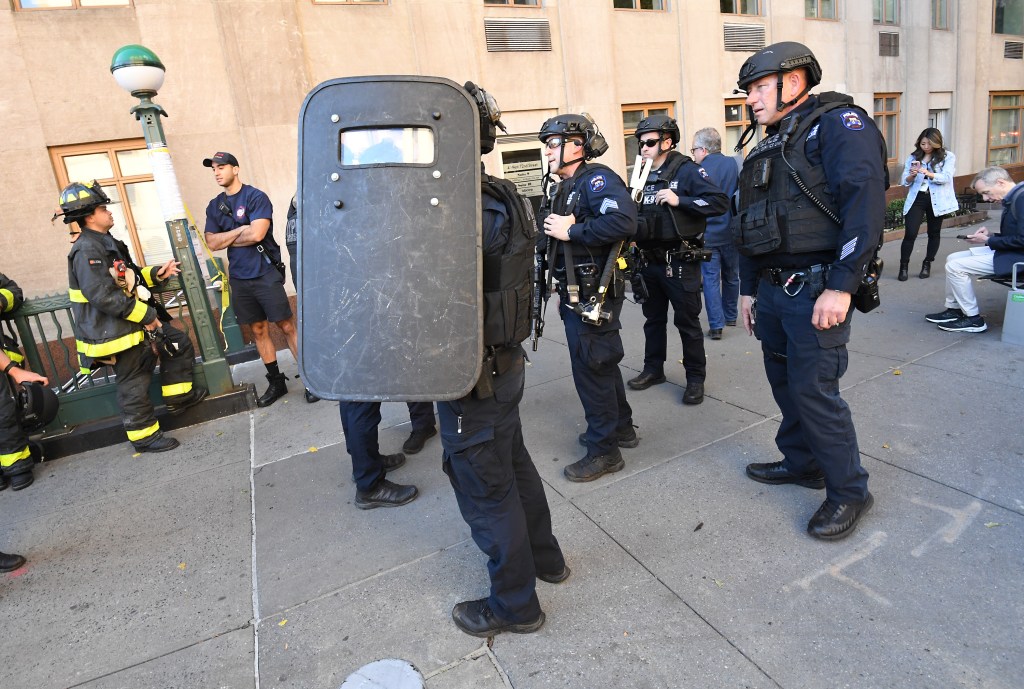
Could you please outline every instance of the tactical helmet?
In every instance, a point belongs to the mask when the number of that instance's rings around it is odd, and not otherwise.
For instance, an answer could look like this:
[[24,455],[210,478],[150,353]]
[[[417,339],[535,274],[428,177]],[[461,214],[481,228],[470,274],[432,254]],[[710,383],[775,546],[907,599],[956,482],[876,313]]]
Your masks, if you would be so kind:
[[65,224],[79,221],[90,215],[95,208],[102,205],[108,205],[113,203],[96,180],[89,183],[73,182],[63,189],[60,196],[59,203],[62,212],[55,214],[51,220],[63,215]]
[[747,59],[740,69],[737,82],[739,88],[745,90],[753,82],[771,74],[789,72],[799,68],[806,68],[808,88],[812,88],[821,82],[822,70],[812,51],[806,46],[800,43],[787,41],[773,44],[762,49]]
[[25,382],[16,387],[19,422],[23,429],[28,432],[40,431],[56,417],[59,405],[57,395],[48,387],[44,386],[37,382]]
[[475,99],[478,108],[480,120],[480,148],[482,154],[490,153],[494,148],[496,137],[497,127],[507,134],[507,130],[500,120],[501,111],[494,97],[482,88],[477,86],[472,82],[467,81],[464,86],[465,90]]
[[680,131],[676,120],[665,115],[652,115],[642,119],[637,126],[635,133],[636,138],[639,140],[643,134],[654,132],[670,136],[674,146],[678,145],[680,141]]
[[607,151],[608,145],[595,122],[587,113],[577,114],[558,115],[545,121],[539,134],[539,141],[543,142],[554,136],[582,136],[584,140],[584,155],[587,160],[598,157]]

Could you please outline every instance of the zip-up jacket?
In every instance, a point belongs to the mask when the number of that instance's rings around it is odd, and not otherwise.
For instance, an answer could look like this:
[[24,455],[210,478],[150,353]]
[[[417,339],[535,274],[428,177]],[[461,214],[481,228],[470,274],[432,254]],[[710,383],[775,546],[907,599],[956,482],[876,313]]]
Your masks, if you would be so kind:
[[[157,310],[133,294],[127,294],[115,281],[111,271],[116,259],[124,259],[131,269],[133,264],[126,246],[109,235],[85,228],[72,247],[68,257],[69,296],[71,301],[80,364],[83,369],[90,369],[96,359],[103,359],[126,350],[144,341],[145,337],[144,325],[157,318]],[[138,283],[152,288],[163,283],[156,275],[161,266],[147,266],[138,270]]]

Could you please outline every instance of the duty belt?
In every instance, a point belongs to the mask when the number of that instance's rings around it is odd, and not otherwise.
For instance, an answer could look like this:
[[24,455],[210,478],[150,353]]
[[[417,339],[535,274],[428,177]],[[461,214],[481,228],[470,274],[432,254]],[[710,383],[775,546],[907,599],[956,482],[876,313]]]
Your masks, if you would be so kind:
[[823,289],[830,267],[826,264],[818,264],[803,268],[794,269],[774,268],[765,268],[760,271],[761,276],[772,284],[781,287],[786,296],[795,297],[808,284],[812,285],[819,294]]

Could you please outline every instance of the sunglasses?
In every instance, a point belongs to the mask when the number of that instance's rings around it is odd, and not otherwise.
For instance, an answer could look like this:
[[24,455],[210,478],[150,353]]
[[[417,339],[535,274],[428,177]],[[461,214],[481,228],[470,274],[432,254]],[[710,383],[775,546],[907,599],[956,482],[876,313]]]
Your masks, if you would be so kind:
[[[554,137],[548,139],[545,143],[546,149],[552,150],[557,148],[563,145],[563,139],[558,137]],[[581,145],[576,139],[570,139],[566,142],[579,146]]]
[[644,139],[639,140],[639,144],[641,148],[644,147],[653,147],[659,144],[662,140],[660,137],[655,139],[642,140]]

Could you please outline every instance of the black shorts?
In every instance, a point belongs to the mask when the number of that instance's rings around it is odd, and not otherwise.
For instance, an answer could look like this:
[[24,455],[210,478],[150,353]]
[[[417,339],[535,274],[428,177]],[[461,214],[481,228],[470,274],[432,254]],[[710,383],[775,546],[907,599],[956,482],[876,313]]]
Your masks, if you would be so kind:
[[241,324],[249,324],[265,321],[277,323],[291,318],[292,312],[288,298],[284,288],[284,280],[279,271],[273,269],[258,278],[248,279],[230,278],[231,299],[237,321]]

